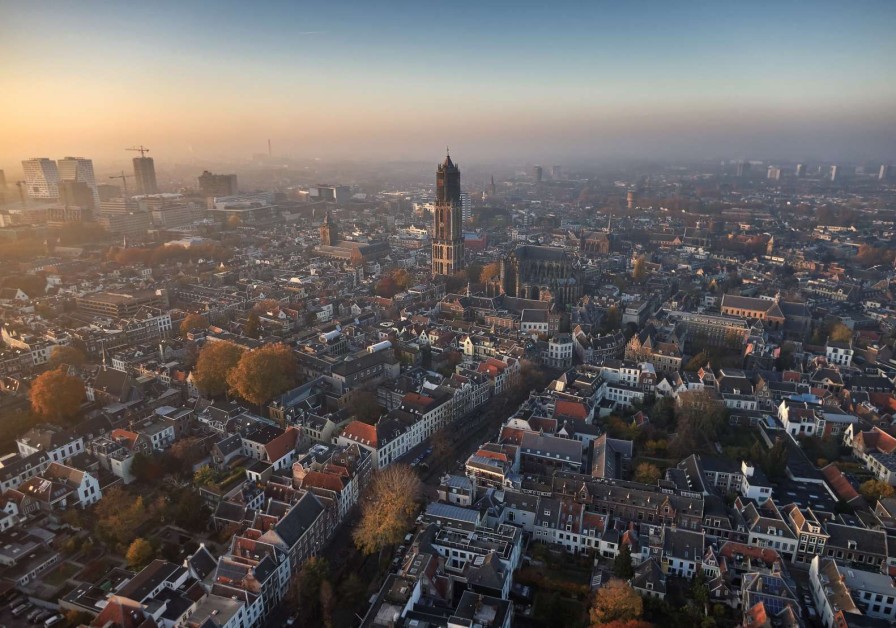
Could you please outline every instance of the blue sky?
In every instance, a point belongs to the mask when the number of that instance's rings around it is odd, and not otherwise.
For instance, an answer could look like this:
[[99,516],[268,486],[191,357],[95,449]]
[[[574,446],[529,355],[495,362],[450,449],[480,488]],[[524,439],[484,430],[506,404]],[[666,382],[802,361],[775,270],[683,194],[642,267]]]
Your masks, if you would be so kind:
[[160,155],[235,156],[263,150],[269,136],[284,154],[421,158],[447,143],[475,158],[607,158],[622,156],[883,158],[896,153],[896,2],[647,2],[259,2],[25,2],[0,2],[0,94],[0,164],[38,154],[86,153],[104,157],[133,142],[152,143]]

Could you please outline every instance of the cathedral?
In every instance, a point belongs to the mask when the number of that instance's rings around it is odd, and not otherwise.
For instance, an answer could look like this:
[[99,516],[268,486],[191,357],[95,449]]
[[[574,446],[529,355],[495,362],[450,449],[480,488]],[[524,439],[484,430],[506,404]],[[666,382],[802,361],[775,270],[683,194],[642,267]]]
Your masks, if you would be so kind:
[[562,249],[550,247],[527,245],[521,245],[510,255],[501,260],[500,271],[501,292],[510,296],[521,298],[546,301],[555,301],[565,304],[576,304],[583,293],[583,287],[581,273],[574,258]]
[[462,225],[462,212],[459,170],[448,154],[443,163],[437,167],[437,182],[432,245],[432,276],[451,275],[464,268],[464,237]]

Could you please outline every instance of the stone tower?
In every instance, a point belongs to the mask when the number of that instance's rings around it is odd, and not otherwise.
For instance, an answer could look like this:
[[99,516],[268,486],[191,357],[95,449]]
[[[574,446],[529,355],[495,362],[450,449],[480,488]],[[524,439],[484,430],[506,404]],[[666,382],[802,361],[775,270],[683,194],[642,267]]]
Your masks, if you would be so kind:
[[459,169],[447,154],[443,163],[437,167],[437,181],[432,248],[432,275],[451,275],[464,268],[464,237],[462,227],[462,213]]

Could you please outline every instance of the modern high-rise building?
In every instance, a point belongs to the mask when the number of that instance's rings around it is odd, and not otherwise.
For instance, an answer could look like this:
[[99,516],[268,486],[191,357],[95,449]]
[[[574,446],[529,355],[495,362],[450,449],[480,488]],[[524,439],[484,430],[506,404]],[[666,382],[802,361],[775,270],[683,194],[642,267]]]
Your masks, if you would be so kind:
[[5,204],[6,200],[7,185],[6,182],[4,170],[0,169],[0,205]]
[[543,179],[543,168],[539,165],[535,165],[532,170],[532,175],[533,179],[537,182],[541,182]]
[[796,163],[795,176],[798,178],[802,177],[805,173],[805,167],[803,163],[798,163],[797,165]]
[[551,168],[551,175],[552,179],[557,180],[561,179],[561,166],[557,165],[553,165]]
[[773,166],[768,166],[767,175],[767,179],[770,180],[779,181],[781,177],[781,168]]
[[437,181],[432,248],[432,275],[450,275],[464,268],[464,237],[462,225],[462,206],[460,186],[460,172],[448,154],[443,163],[437,167]]
[[136,195],[146,195],[157,194],[158,190],[153,158],[141,156],[133,158],[133,165],[136,190]]
[[59,175],[56,162],[47,158],[34,158],[22,161],[24,173],[26,189],[29,197],[33,199],[58,199],[59,193],[58,189]]
[[461,193],[460,197],[462,213],[462,219],[464,223],[468,223],[472,218],[472,204],[471,197],[469,193]]
[[627,208],[630,210],[635,208],[637,200],[637,193],[633,190],[629,190],[626,196]]
[[[878,178],[880,181],[884,181],[889,178],[890,170],[890,164],[883,164],[880,166]],[[0,171],[0,176],[2,176],[2,171]]]
[[59,202],[63,204],[66,208],[79,208],[87,210],[94,210],[99,208],[95,189],[93,189],[85,182],[73,180],[62,180],[59,184]]
[[100,201],[97,189],[93,165],[92,160],[80,157],[66,157],[57,161],[57,168],[60,182],[67,181],[84,184],[90,189],[93,196],[93,208],[98,207]]
[[226,175],[214,174],[208,171],[204,171],[198,178],[199,186],[202,193],[205,197],[217,197],[230,196],[237,193],[237,176],[234,174]]
[[830,181],[832,182],[836,182],[838,178],[839,170],[839,166],[835,164],[830,166]]

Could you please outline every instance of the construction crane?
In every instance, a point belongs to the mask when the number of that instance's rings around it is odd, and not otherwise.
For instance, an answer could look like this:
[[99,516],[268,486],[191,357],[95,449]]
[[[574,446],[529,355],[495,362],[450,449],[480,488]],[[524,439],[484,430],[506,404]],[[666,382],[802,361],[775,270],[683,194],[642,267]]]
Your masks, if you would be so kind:
[[122,170],[120,175],[115,175],[108,177],[111,179],[121,179],[123,187],[124,193],[124,198],[128,198],[128,194],[126,180],[128,178],[133,178],[135,175],[126,175],[123,170]]
[[142,144],[138,147],[133,147],[125,149],[125,150],[130,151],[140,152],[142,158],[144,157],[146,152],[149,152],[149,149],[144,147]]

